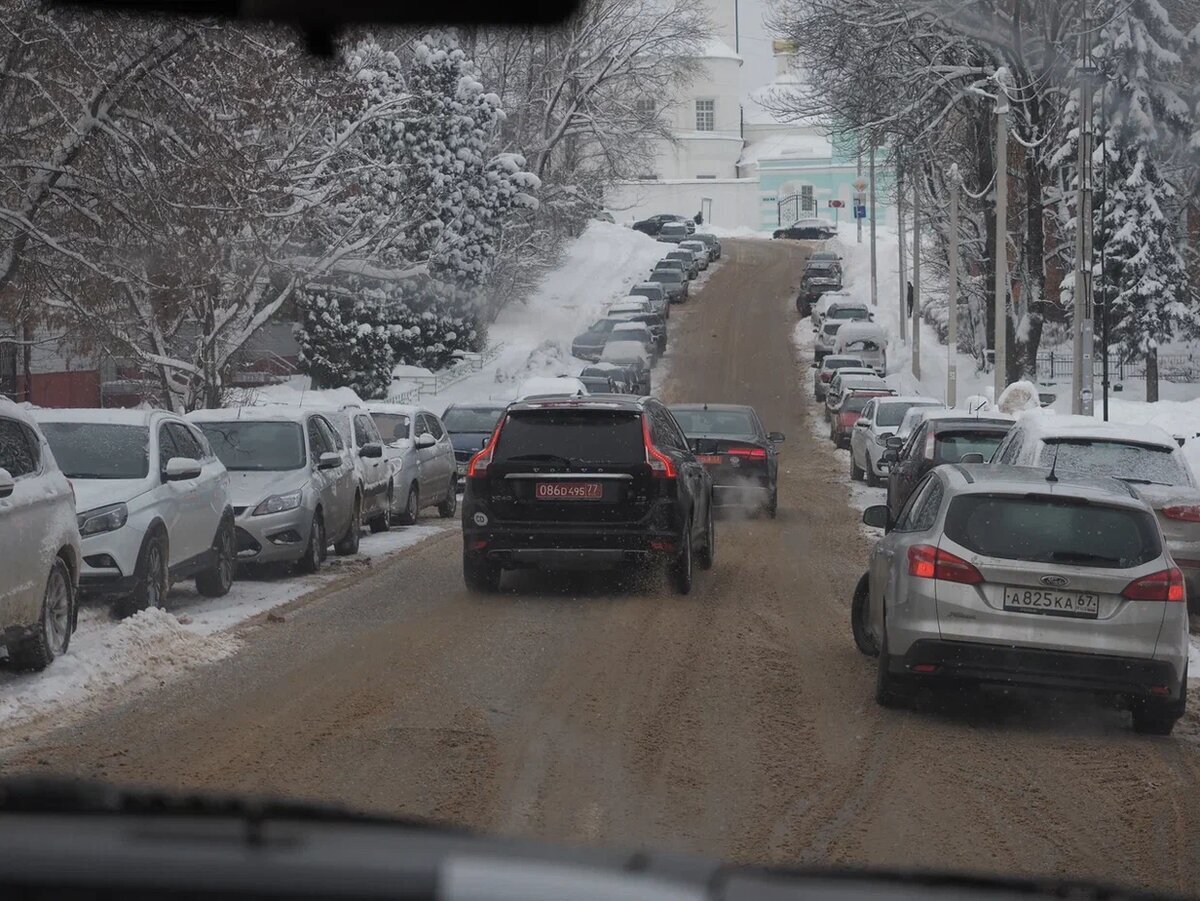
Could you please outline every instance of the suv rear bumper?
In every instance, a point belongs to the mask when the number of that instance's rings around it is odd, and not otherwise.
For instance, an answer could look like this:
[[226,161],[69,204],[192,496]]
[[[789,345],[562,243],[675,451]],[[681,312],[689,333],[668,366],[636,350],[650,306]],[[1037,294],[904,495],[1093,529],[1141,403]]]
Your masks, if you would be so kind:
[[[938,639],[919,639],[911,645],[905,655],[888,659],[889,670],[932,682],[943,679],[954,679],[1118,695],[1131,698],[1178,699],[1182,686],[1182,675],[1170,661],[965,642],[957,642]],[[932,673],[918,673],[913,668],[920,665],[937,667]]]
[[538,526],[491,529],[464,529],[464,554],[508,566],[540,566],[548,568],[603,568],[647,561],[659,557],[674,557],[681,539],[680,533],[667,529],[600,527],[590,524],[585,528],[557,525],[552,529]]

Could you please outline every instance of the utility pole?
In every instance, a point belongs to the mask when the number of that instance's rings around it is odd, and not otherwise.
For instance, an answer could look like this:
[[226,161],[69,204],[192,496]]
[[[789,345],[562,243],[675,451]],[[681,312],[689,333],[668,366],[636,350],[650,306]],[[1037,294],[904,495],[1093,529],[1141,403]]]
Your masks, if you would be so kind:
[[878,306],[877,258],[876,253],[876,196],[875,173],[875,144],[873,136],[869,148],[869,180],[870,250],[870,273],[871,305]]
[[1107,97],[1107,73],[1105,73],[1105,80],[1102,85],[1102,141],[1102,191],[1101,222],[1103,239],[1100,248],[1100,265],[1099,270],[1100,288],[1102,299],[1101,320],[1103,420],[1107,422],[1109,418],[1110,373],[1109,368],[1109,311],[1111,298],[1106,286],[1106,249],[1108,241],[1107,209],[1108,205],[1108,169],[1107,150],[1109,121]]
[[921,300],[920,269],[921,189],[918,165],[913,180],[913,224],[912,247],[913,290],[911,316],[912,351],[911,356],[911,370],[914,378],[919,382],[921,376],[920,367],[920,332],[919,321]]
[[907,274],[906,247],[904,223],[904,194],[903,171],[902,167],[898,166],[896,180],[896,200],[899,274],[899,298],[900,312],[899,319],[900,339],[902,343],[907,343]]
[[[858,134],[857,143],[856,174],[860,180],[862,175],[862,142],[861,133]],[[863,230],[862,219],[855,216],[856,226],[857,243],[861,245],[863,241]]]
[[960,174],[956,163],[951,165],[948,175],[949,189],[949,216],[950,222],[948,268],[948,345],[947,362],[946,405],[951,408],[956,406],[957,348],[958,258],[959,181]]
[[1094,363],[1093,314],[1091,298],[1092,223],[1092,144],[1093,116],[1090,1],[1084,0],[1080,43],[1081,64],[1078,69],[1080,98],[1080,123],[1078,143],[1078,159],[1075,275],[1074,294],[1072,402],[1072,413],[1089,416],[1093,415]]
[[1009,104],[1007,90],[1007,71],[1002,68],[995,73],[998,89],[996,105],[997,127],[995,178],[995,272],[994,295],[994,403],[999,401],[1007,383],[1007,293],[1008,283],[1007,248],[1007,152]]

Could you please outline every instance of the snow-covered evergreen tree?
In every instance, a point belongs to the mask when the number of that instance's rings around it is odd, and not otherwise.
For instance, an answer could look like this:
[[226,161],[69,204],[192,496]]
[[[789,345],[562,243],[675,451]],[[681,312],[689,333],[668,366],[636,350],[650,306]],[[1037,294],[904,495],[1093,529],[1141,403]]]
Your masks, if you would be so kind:
[[320,388],[349,386],[364,398],[383,397],[390,382],[393,359],[390,327],[381,322],[376,303],[357,294],[349,295],[342,291],[315,287],[300,294],[301,322],[296,330],[302,367],[312,377],[314,386]]

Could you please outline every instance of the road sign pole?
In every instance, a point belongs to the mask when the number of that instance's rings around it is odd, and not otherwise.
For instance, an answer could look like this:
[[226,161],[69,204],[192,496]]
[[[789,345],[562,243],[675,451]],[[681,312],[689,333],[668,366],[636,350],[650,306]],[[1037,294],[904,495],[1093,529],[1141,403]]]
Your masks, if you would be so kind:
[[[856,172],[858,182],[861,182],[862,176],[862,140],[860,134],[857,141]],[[857,209],[858,203],[856,194],[855,204],[856,240],[858,244],[862,244],[863,240],[863,236],[862,217],[857,214]]]

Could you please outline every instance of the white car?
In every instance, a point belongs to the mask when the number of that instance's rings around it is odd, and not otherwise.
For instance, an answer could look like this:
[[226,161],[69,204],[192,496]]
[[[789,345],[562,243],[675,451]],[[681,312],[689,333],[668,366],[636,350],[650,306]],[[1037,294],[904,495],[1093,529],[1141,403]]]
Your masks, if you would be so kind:
[[233,583],[235,561],[234,515],[229,496],[229,474],[196,427],[177,415],[161,410],[109,409],[46,409],[33,412],[63,472],[73,482],[83,554],[80,583],[83,594],[112,599],[121,615],[161,605],[172,583],[195,577],[198,592],[211,598],[225,595]]
[[248,563],[294,563],[301,572],[314,573],[320,568],[330,543],[335,541],[335,551],[342,555],[357,553],[360,536],[356,510],[361,511],[361,496],[356,470],[340,434],[324,412],[295,406],[270,405],[194,411],[187,417],[198,426],[230,473],[230,495],[236,522],[237,560]]
[[[863,360],[866,365],[875,369],[876,373],[882,377],[887,374],[887,352],[888,340],[886,331],[875,322],[848,321],[838,330],[833,350],[834,354],[856,356]],[[840,307],[833,310],[835,314]]]
[[457,469],[453,444],[439,417],[429,410],[413,405],[367,402],[365,408],[374,420],[384,443],[384,458],[389,467],[391,479],[392,515],[402,524],[416,523],[422,509],[434,505],[443,518],[453,517],[457,511]]
[[946,409],[944,403],[934,399],[915,395],[881,397],[870,401],[863,410],[851,431],[850,451],[851,455],[850,471],[852,480],[859,481],[865,478],[870,487],[878,487],[886,476],[887,464],[882,461],[882,456],[887,447],[887,439],[893,435],[909,410],[916,408],[926,408],[932,410]]
[[708,268],[710,260],[708,248],[704,243],[696,240],[679,241],[678,247],[681,249],[692,251],[698,267],[702,272]]
[[[561,376],[563,377],[532,377],[524,381],[519,388],[516,399],[523,400],[551,397],[585,396],[589,393],[583,382],[577,377]],[[642,325],[642,329],[648,337],[649,333]]]
[[33,418],[6,398],[0,397],[0,545],[3,549],[3,563],[0,567],[0,627],[12,669],[41,670],[67,650],[77,617],[78,582],[82,556],[73,491]]
[[387,530],[390,526],[391,512],[395,497],[392,469],[385,457],[383,440],[372,416],[365,407],[345,407],[339,410],[326,411],[325,416],[337,429],[346,444],[355,468],[361,500],[360,518],[375,533]]

